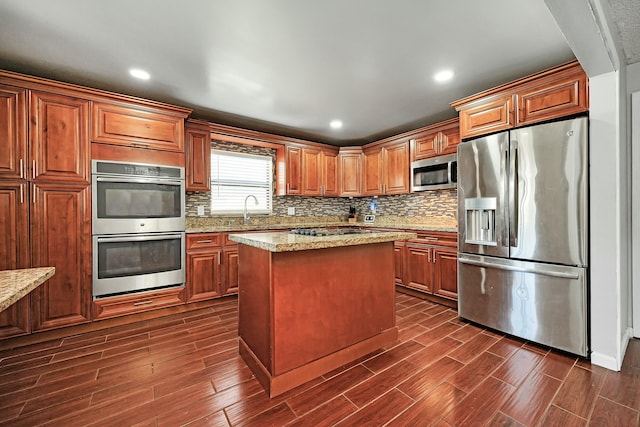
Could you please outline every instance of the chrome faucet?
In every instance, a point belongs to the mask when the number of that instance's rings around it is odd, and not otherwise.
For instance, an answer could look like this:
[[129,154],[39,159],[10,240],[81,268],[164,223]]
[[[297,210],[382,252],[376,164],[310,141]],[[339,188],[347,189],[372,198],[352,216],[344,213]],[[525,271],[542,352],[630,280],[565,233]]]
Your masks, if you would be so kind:
[[255,203],[255,205],[258,205],[258,201],[256,197],[254,195],[250,194],[245,198],[244,205],[243,224],[248,224],[250,218],[247,207],[247,202],[250,197],[254,199]]

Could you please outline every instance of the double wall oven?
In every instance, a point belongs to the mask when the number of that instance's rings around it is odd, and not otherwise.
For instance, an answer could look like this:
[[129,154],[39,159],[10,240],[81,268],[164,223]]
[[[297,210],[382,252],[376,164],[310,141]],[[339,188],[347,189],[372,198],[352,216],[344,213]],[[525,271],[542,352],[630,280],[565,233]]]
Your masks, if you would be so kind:
[[185,206],[184,169],[179,167],[94,160],[92,166],[93,298],[99,298],[139,291],[178,286],[183,286],[185,279]]

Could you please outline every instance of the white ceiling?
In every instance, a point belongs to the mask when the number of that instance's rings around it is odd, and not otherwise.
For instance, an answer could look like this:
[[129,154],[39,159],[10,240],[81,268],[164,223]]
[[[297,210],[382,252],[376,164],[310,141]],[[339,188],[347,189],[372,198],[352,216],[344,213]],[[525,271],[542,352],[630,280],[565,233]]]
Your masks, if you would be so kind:
[[[195,118],[340,145],[360,144],[456,116],[449,102],[575,58],[543,0],[453,0],[443,1],[407,0],[108,0],[0,0],[0,68],[162,101],[193,108]],[[447,84],[435,84],[431,75],[444,68],[453,68],[456,77]],[[144,82],[130,78],[128,68],[137,66],[151,72],[151,80]],[[327,124],[336,117],[345,123],[341,131],[331,130]],[[638,0],[610,0],[635,5]]]

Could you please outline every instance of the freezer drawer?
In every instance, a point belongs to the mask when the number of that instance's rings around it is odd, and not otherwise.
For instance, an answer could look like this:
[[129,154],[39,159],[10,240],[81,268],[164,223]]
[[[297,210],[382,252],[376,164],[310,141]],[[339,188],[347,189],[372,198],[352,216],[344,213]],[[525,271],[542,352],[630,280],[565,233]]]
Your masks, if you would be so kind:
[[460,253],[458,260],[458,304],[460,317],[522,338],[585,357],[588,353],[587,298],[586,269],[504,259]]

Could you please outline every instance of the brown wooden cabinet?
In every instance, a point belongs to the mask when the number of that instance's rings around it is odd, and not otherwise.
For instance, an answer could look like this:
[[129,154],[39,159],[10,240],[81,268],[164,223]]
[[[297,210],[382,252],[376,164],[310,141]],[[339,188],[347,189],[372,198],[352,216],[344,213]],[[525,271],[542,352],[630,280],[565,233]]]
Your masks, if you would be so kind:
[[29,135],[31,179],[40,182],[45,181],[90,183],[90,163],[89,124],[89,101],[66,96],[33,91],[30,97],[30,122]]
[[[26,268],[30,266],[28,234],[28,185],[23,181],[0,181],[0,270]],[[31,330],[29,311],[30,296],[28,295],[0,313],[0,338],[28,334]]]
[[0,85],[0,179],[21,179],[25,178],[25,169],[27,158],[27,112],[26,108],[27,102],[27,90],[7,85]]
[[338,196],[338,153],[314,147],[306,147],[288,146],[286,158],[287,166],[287,194],[292,195],[317,196]]
[[287,146],[285,158],[286,164],[286,195],[302,195],[302,164],[303,160],[302,153],[302,148],[293,146]]
[[31,263],[33,267],[55,266],[57,271],[54,276],[31,293],[32,326],[34,331],[55,328],[91,321],[91,261],[90,186],[61,183],[32,183],[31,188],[32,194],[30,220]]
[[194,233],[187,235],[186,248],[186,276],[185,297],[187,303],[221,297],[225,295],[233,294],[238,292],[238,248],[237,243],[230,241],[227,233]]
[[99,320],[123,316],[131,314],[145,312],[162,308],[170,307],[184,304],[184,288],[180,287],[143,292],[139,292],[132,294],[106,298],[101,298],[94,301],[93,306],[93,314],[94,320]]
[[477,136],[543,121],[586,112],[589,108],[587,75],[576,60],[559,66],[489,90],[455,102],[451,104],[459,112],[460,124],[460,137],[465,138]]
[[421,129],[421,134],[411,140],[411,157],[412,161],[448,154],[455,154],[457,151],[457,146],[460,141],[459,122],[456,118]]
[[339,152],[338,159],[339,196],[362,196],[362,168],[363,156],[361,147],[342,147]]
[[184,152],[184,119],[186,115],[183,111],[172,112],[166,109],[154,108],[133,103],[129,104],[121,103],[94,102],[92,110],[92,141],[95,142],[166,151]]
[[186,191],[210,191],[211,157],[211,140],[210,133],[206,126],[196,124],[188,121],[186,126],[185,135],[185,149],[186,157],[185,161],[186,165],[185,172],[186,178],[185,187]]
[[410,167],[409,156],[409,141],[403,141],[399,142],[394,142],[363,149],[364,157],[364,184],[363,195],[381,195],[404,194],[410,191],[409,171]]
[[428,232],[418,231],[418,238],[407,241],[400,245],[396,243],[396,284],[409,289],[453,301],[457,301],[457,233],[443,232]]

